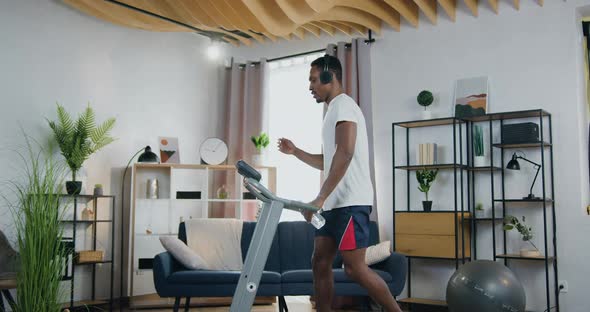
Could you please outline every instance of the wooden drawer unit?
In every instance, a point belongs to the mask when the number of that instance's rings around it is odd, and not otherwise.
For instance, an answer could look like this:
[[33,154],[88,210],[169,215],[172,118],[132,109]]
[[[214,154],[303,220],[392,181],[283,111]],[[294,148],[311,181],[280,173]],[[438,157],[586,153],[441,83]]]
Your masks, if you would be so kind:
[[[462,250],[463,245],[462,238],[462,230],[463,232],[465,251],[465,257],[470,257],[470,213],[464,213],[464,221],[461,228],[461,213],[447,212],[432,212],[428,213],[416,212],[396,212],[395,219],[395,244],[396,252],[410,256],[440,258],[455,258],[455,235],[458,235],[458,250],[459,258],[463,257]],[[455,231],[455,218],[457,218],[457,231]]]

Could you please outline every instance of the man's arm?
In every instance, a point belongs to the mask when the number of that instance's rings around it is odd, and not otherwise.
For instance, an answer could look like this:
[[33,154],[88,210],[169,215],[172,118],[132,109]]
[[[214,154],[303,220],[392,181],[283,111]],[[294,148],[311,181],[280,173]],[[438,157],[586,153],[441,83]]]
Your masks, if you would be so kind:
[[298,148],[297,147],[294,153],[293,153],[297,158],[310,166],[319,170],[323,170],[324,169],[323,160],[323,154],[311,154],[304,151]]
[[319,195],[312,203],[317,206],[321,207],[326,199],[336,187],[344,175],[353,157],[355,148],[357,132],[357,125],[355,122],[347,121],[337,122],[335,134],[335,142],[337,146],[327,177],[321,188]]

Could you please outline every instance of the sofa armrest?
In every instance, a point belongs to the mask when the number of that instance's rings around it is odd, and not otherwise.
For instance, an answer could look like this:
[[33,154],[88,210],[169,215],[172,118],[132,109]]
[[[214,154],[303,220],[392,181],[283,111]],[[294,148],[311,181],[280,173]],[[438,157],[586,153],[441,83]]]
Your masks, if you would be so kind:
[[386,259],[380,262],[370,266],[371,268],[387,272],[392,276],[393,280],[393,285],[392,292],[394,296],[400,295],[405,286],[406,281],[407,267],[408,259],[403,255],[395,252],[391,252],[393,253]]
[[165,292],[166,288],[167,280],[170,275],[176,271],[182,270],[183,266],[168,252],[164,252],[155,256],[153,262],[153,272],[154,284],[158,294],[161,296],[166,297]]

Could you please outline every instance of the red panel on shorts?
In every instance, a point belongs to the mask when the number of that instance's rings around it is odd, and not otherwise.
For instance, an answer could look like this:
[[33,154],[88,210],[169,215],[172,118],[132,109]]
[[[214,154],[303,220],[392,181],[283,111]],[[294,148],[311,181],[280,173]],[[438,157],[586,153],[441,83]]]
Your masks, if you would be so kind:
[[352,216],[349,220],[347,227],[344,233],[340,243],[339,250],[353,250],[357,249],[356,246],[355,232],[353,218],[352,220]]

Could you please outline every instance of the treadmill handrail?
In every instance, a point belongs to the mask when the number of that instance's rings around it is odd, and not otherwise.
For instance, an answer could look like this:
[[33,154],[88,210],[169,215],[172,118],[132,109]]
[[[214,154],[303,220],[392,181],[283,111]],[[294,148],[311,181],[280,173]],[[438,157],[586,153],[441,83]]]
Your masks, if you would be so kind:
[[267,202],[273,200],[278,201],[283,203],[285,208],[302,212],[304,210],[308,210],[313,212],[317,212],[320,208],[303,202],[292,200],[284,199],[276,196],[269,190],[255,179],[246,177],[244,180],[244,184],[247,189],[255,196],[262,201]]

